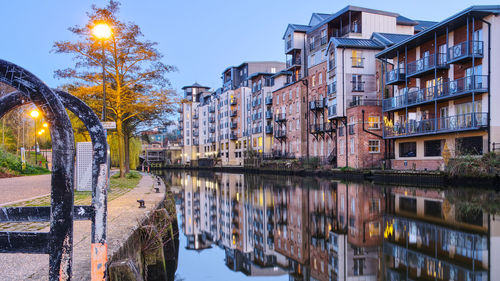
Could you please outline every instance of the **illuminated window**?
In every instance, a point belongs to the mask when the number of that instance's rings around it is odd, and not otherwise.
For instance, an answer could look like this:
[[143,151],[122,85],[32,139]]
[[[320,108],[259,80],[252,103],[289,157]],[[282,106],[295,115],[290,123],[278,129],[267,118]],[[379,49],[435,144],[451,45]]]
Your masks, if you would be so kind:
[[263,145],[263,141],[262,137],[259,137],[258,140],[258,145],[261,147]]
[[368,145],[369,153],[379,153],[380,151],[380,140],[370,140],[368,141],[369,147]]
[[378,116],[369,116],[368,119],[368,129],[380,129],[380,117]]

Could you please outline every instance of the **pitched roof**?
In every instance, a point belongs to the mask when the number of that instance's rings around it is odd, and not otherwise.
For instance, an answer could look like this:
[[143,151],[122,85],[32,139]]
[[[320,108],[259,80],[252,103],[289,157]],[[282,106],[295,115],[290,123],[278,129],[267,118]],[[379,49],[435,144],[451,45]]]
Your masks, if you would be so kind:
[[376,41],[371,39],[365,39],[345,38],[341,38],[333,37],[330,39],[330,43],[328,47],[329,48],[330,48],[330,44],[334,44],[337,47],[358,48],[367,49],[384,49],[384,46]]
[[307,25],[295,24],[288,24],[287,28],[286,29],[282,39],[285,39],[286,34],[287,34],[289,29],[290,29],[294,32],[307,32],[307,30],[311,27]]
[[431,21],[427,21],[417,20],[415,21],[419,23],[413,28],[417,31],[419,31],[419,32],[431,27],[432,26],[438,23],[438,22]]
[[419,23],[418,22],[406,17],[400,15],[396,18],[397,24],[404,25],[415,26]]
[[377,58],[386,57],[392,57],[396,56],[398,50],[404,46],[412,48],[434,38],[434,31],[444,33],[448,27],[448,29],[453,29],[463,25],[467,15],[482,17],[492,14],[500,14],[500,5],[480,5],[476,6],[472,6],[444,20],[439,22],[396,44],[380,52],[376,56]]
[[182,87],[182,91],[183,90],[187,88],[201,88],[210,89],[210,87],[202,86],[196,82],[193,85],[187,86]]
[[384,45],[386,47],[388,47],[398,43],[412,36],[412,35],[403,34],[383,33],[378,32],[374,32],[372,35],[371,39],[377,41],[377,43]]

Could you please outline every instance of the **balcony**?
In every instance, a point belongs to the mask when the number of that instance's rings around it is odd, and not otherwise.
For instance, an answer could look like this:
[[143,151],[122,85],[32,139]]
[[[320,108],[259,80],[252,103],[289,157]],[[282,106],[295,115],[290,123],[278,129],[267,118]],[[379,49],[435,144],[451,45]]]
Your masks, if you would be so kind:
[[237,99],[234,98],[230,100],[230,104],[233,105],[237,105]]
[[209,117],[209,123],[215,123],[215,117]]
[[447,59],[448,63],[454,63],[474,58],[483,58],[483,41],[467,41],[460,43],[449,48],[448,47]]
[[196,113],[193,114],[193,119],[198,119],[199,117],[200,116]]
[[292,44],[291,40],[287,40],[286,42],[286,46],[285,51],[289,50],[291,48]]
[[184,129],[183,124],[181,124],[178,126],[180,128],[178,129],[182,131]]
[[445,53],[437,53],[439,54],[434,54],[426,56],[418,60],[411,62],[407,64],[407,77],[416,77],[427,73],[436,69],[446,69],[450,67],[447,63],[447,58]]
[[452,133],[462,131],[476,130],[487,127],[488,121],[488,113],[482,112],[474,112],[465,114],[429,119],[419,121],[411,120],[402,124],[397,123],[391,126],[384,126],[384,138],[395,138],[442,133]]
[[328,118],[331,119],[337,116],[336,109],[337,111],[337,105],[335,104],[336,105],[332,105],[328,107]]
[[199,133],[196,129],[194,132],[193,130],[193,135],[194,137],[198,137],[199,135]]
[[275,122],[285,122],[286,120],[286,114],[284,113],[278,113],[276,114],[275,115]]
[[333,132],[334,130],[333,123],[331,122],[327,122],[323,124],[324,133],[325,132]]
[[237,122],[230,122],[230,128],[232,129],[236,129],[237,127]]
[[274,131],[274,137],[278,139],[281,139],[286,138],[286,130],[280,129],[278,129]]
[[265,118],[268,119],[272,119],[272,111],[271,110],[267,110],[265,113]]
[[340,36],[337,37],[343,37],[349,34],[350,33],[357,33],[357,34],[361,33],[361,23],[353,23],[350,25],[343,26],[341,30],[340,31]]
[[317,43],[316,45],[314,41],[310,43],[309,44],[309,50],[311,51],[315,49],[316,46],[317,48]]
[[321,36],[321,45],[324,45],[328,43],[328,37],[327,36],[323,36],[322,38]]
[[208,143],[215,143],[216,141],[215,137],[209,137],[208,139]]
[[209,106],[209,113],[215,113],[215,106],[213,105],[214,106]]
[[320,124],[314,124],[310,125],[310,131],[312,134],[316,134],[324,132],[324,124],[322,123]]
[[301,66],[301,59],[300,57],[297,57],[290,59],[286,61],[286,68],[288,69],[293,68],[297,66]]
[[237,116],[237,110],[234,110],[230,111],[230,117],[234,117]]
[[265,99],[265,104],[268,105],[272,105],[272,96],[267,96]]
[[193,141],[193,145],[197,145],[195,146],[199,145],[199,140],[198,139],[194,139]]
[[404,68],[397,68],[390,71],[386,72],[386,85],[392,85],[400,83],[405,82],[405,75]]
[[209,130],[210,133],[215,133],[216,130],[215,127],[210,127]]
[[253,121],[262,119],[262,113],[254,113],[256,114],[252,114],[252,119]]
[[364,66],[364,58],[360,57],[351,57],[352,65],[353,68],[363,68]]
[[357,99],[353,99],[349,104],[348,108],[350,108],[360,106],[380,106],[382,105],[382,101],[381,100],[373,99],[369,99],[355,98]]
[[181,115],[178,119],[179,122],[183,122],[183,115]]
[[272,134],[273,132],[273,127],[271,125],[267,125],[265,128],[265,133],[268,134]]
[[257,134],[262,133],[262,126],[259,126],[254,128],[253,127],[252,132],[253,134]]
[[238,139],[236,134],[234,133],[230,133],[230,140],[237,140]]
[[364,92],[364,82],[362,81],[351,81],[352,85],[352,92]]
[[325,103],[324,99],[317,99],[319,100],[310,101],[309,106],[310,104],[310,110],[321,110],[325,107],[326,103]]
[[388,111],[424,103],[432,102],[436,100],[443,100],[474,93],[484,93],[488,91],[488,82],[487,75],[476,75],[472,76],[469,76],[446,82],[428,88],[420,89],[417,88],[408,90],[402,95],[397,96],[386,99],[383,100],[383,110]]
[[193,125],[193,128],[199,128],[199,124],[197,123],[193,123],[192,127]]

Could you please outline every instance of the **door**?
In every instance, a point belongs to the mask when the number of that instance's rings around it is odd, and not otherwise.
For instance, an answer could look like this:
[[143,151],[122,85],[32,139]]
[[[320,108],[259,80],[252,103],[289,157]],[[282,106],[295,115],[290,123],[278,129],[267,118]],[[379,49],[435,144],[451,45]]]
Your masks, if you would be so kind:
[[440,110],[440,129],[444,130],[449,129],[449,117],[448,119],[449,109],[447,105],[446,107],[442,107]]
[[423,54],[423,62],[422,69],[419,70],[421,70],[429,68],[430,62],[430,53],[429,51],[425,51]]
[[439,45],[438,52],[438,64],[441,65],[445,65],[446,63],[446,44],[441,44],[443,45]]

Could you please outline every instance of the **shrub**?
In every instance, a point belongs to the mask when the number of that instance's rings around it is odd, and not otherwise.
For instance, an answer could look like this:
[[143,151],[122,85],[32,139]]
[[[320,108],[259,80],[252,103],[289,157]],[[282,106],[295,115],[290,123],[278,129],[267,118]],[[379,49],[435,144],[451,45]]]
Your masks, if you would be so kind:
[[469,155],[466,155],[451,159],[446,167],[446,171],[452,176],[469,176],[473,177],[488,176],[492,176],[500,174],[500,155],[492,152],[486,154],[481,157]]

